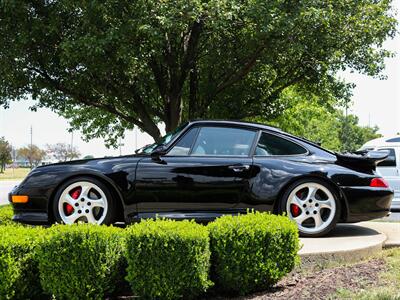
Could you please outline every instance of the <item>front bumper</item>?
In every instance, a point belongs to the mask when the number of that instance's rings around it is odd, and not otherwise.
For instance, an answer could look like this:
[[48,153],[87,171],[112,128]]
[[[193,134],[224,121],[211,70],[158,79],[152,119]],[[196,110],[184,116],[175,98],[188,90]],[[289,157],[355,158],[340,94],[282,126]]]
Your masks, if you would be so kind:
[[387,216],[390,212],[392,201],[394,195],[393,190],[386,188],[377,188],[365,186],[366,187],[341,187],[347,201],[348,207],[347,216],[345,221],[350,223],[357,222],[366,221],[381,218]]
[[[48,204],[46,193],[41,193],[40,189],[27,189],[22,185],[14,187],[8,195],[8,199],[10,203],[13,207],[14,214],[13,221],[20,223],[36,225],[45,225],[49,223],[49,219],[47,211],[47,202]],[[12,203],[12,195],[29,195],[29,201],[26,203]]]

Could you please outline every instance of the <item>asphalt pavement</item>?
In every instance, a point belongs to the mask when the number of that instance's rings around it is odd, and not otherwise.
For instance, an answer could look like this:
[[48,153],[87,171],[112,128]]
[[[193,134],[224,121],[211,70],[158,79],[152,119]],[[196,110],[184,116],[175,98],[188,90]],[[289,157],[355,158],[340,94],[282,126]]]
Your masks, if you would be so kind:
[[18,185],[21,182],[19,181],[0,181],[0,205],[7,204],[8,204],[8,194],[14,186]]
[[392,212],[390,216],[388,217],[383,218],[382,221],[393,221],[400,222],[400,211],[395,211],[397,212]]

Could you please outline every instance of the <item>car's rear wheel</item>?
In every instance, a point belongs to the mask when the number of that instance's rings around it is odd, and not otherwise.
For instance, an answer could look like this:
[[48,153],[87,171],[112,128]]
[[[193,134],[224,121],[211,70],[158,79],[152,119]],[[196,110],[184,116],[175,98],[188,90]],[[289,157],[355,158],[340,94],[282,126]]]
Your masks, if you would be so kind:
[[297,223],[300,235],[307,237],[314,237],[326,235],[333,229],[334,229],[339,218],[341,206],[337,194],[329,185],[322,181],[317,179],[313,180],[301,180],[296,182],[289,187],[284,194],[280,206],[280,212],[286,212],[289,217]]
[[53,210],[56,222],[60,223],[69,224],[80,222],[95,224],[110,224],[114,221],[115,213],[115,206],[111,194],[105,185],[98,180],[87,177],[80,177],[71,180],[62,185],[57,192],[53,204]]

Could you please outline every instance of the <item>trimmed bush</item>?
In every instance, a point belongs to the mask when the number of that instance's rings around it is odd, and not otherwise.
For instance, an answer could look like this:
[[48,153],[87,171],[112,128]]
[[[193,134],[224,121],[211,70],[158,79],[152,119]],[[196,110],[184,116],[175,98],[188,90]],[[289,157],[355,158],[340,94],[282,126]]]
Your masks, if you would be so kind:
[[37,264],[35,258],[36,250],[44,233],[44,229],[39,227],[34,228],[8,225],[9,226],[0,226],[0,299],[37,299],[41,298],[42,291],[40,285],[38,274]]
[[206,227],[189,221],[155,220],[146,220],[131,226],[127,229],[126,242],[126,256],[128,265],[126,278],[135,294],[147,298],[174,299],[180,297],[194,297],[207,290],[211,283],[208,278],[210,262],[209,239]]
[[279,281],[285,275],[292,270],[299,261],[298,253],[299,245],[298,231],[295,223],[285,216],[278,216],[267,213],[253,212],[245,215],[235,216],[224,216],[209,224],[212,258],[212,278],[215,282],[217,287],[226,292],[243,294],[267,288]]
[[11,205],[2,205],[4,206],[0,206],[0,225],[5,225],[14,223],[12,220],[13,214],[13,210]]
[[40,280],[44,291],[55,296],[58,299],[104,299],[106,295],[111,294],[119,284],[123,275],[123,249],[124,245],[123,234],[123,230],[112,227],[83,224],[77,224],[68,226],[62,225],[56,225],[47,230],[48,236],[39,249],[38,256],[40,276]]

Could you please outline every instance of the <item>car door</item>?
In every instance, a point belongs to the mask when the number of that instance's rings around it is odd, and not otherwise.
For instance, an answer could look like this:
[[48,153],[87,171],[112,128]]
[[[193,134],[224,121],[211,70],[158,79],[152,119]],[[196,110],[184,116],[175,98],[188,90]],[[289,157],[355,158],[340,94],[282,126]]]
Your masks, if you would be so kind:
[[395,198],[400,198],[400,171],[399,173],[400,163],[399,165],[400,160],[398,150],[400,149],[393,147],[384,147],[376,149],[380,151],[386,150],[384,151],[389,151],[388,157],[377,165],[377,170],[378,174],[382,176],[389,183],[390,187],[394,190],[395,194]]
[[218,126],[205,126],[199,127],[195,126],[187,130],[177,142],[168,149],[167,154],[156,159],[149,157],[139,161],[136,178],[136,193],[138,213],[158,212],[163,216],[162,212],[168,212],[169,217],[188,216],[181,214],[201,212],[218,214],[233,211],[244,191],[248,186],[248,179],[252,165],[252,159],[250,155],[257,134],[256,130]]

